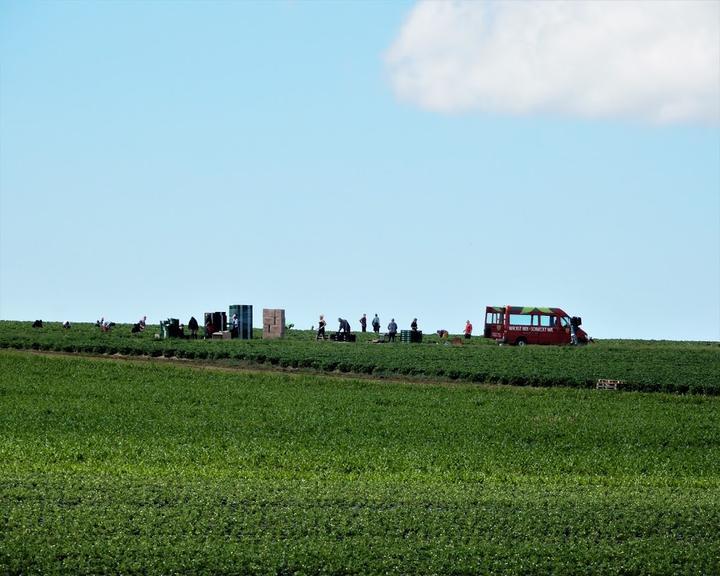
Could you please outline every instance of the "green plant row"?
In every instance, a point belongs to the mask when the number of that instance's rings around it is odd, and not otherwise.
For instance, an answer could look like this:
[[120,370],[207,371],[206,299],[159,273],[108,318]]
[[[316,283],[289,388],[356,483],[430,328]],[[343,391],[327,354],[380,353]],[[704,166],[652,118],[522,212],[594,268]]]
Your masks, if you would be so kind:
[[389,376],[399,376],[542,387],[593,387],[599,378],[622,380],[622,389],[715,395],[720,393],[720,346],[716,343],[617,341],[596,342],[587,346],[501,347],[488,340],[477,338],[455,346],[432,335],[421,344],[372,344],[373,336],[360,334],[357,343],[317,342],[310,331],[291,331],[288,338],[280,340],[235,340],[229,341],[176,339],[158,340],[151,328],[141,334],[131,334],[129,325],[118,325],[108,333],[90,325],[76,325],[64,331],[59,324],[33,330],[28,323],[0,322],[0,348],[31,349],[75,353],[135,355],[274,366],[284,368]]
[[304,374],[211,371],[178,363],[138,363],[102,358],[47,356],[4,350],[0,360],[0,574],[249,574],[253,575],[312,574],[669,575],[720,573],[720,427],[716,426],[719,398],[642,393],[608,394],[592,390],[426,385]]

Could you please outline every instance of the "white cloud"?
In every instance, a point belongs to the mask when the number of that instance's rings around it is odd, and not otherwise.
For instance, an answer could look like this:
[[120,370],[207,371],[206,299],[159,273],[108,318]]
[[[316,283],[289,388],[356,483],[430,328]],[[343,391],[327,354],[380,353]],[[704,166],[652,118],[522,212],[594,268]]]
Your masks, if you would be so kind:
[[720,118],[720,2],[715,0],[681,1],[445,1],[421,2],[412,9],[399,34],[385,56],[392,85],[399,99],[430,110],[453,112],[472,110],[510,114],[550,113],[583,117],[624,117],[656,122],[718,122]]

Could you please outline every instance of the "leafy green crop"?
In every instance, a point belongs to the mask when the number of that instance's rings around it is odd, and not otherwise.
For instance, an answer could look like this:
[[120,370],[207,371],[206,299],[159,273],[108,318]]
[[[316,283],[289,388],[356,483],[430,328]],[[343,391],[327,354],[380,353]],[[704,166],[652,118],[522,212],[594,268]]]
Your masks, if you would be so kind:
[[0,350],[0,573],[13,574],[594,574],[716,574],[720,572],[720,406],[716,397],[469,385],[404,383],[273,372],[251,373],[165,363],[37,355]]
[[543,387],[560,386],[588,388],[594,386],[597,378],[623,379],[625,389],[715,395],[720,394],[720,345],[713,343],[616,341],[600,342],[581,347],[561,346],[498,347],[494,342],[479,338],[459,346],[451,346],[430,335],[423,344],[371,344],[371,335],[360,334],[356,344],[316,342],[310,332],[292,331],[285,340],[216,341],[171,339],[156,341],[151,327],[143,334],[131,335],[129,326],[119,326],[105,334],[94,326],[78,324],[65,331],[57,323],[41,329],[31,329],[28,323],[0,321],[0,348],[32,349],[112,355],[116,354],[189,359],[207,362],[249,366],[266,365],[282,368],[388,376],[396,376]]

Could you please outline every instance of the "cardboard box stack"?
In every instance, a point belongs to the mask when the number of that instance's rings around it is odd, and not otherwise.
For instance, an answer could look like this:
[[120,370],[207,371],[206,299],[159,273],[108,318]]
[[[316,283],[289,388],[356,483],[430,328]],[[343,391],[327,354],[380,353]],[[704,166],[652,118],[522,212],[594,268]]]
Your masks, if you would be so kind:
[[282,338],[285,334],[285,309],[263,309],[263,339]]

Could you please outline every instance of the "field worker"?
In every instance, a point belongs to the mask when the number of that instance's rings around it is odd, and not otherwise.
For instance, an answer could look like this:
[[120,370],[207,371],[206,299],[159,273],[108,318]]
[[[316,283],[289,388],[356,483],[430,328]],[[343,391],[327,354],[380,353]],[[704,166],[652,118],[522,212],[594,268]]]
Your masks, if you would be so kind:
[[349,334],[351,331],[349,323],[346,319],[338,318],[339,326],[337,334],[339,334],[338,335],[342,333]]
[[380,328],[380,320],[377,314],[377,312],[372,320],[372,324],[373,330],[377,336],[378,334],[379,336]]
[[397,332],[397,325],[393,317],[388,325],[388,331],[387,338],[388,336],[388,341],[394,342]]
[[366,331],[367,321],[366,314],[363,314],[359,322],[360,322],[361,328],[361,330],[364,334]]
[[415,332],[418,330],[417,318],[414,318],[410,326],[411,330]]
[[326,322],[323,315],[321,314],[319,318],[319,324],[316,336],[316,340],[322,339],[323,341],[325,338],[325,330]]
[[469,320],[467,320],[466,323],[464,331],[464,335],[466,339],[470,339],[472,334],[472,331],[473,327]]
[[236,339],[239,335],[239,320],[237,314],[233,314],[232,319],[231,337]]
[[188,322],[188,327],[190,331],[190,338],[193,339],[197,339],[199,327],[198,323],[195,317],[193,315]]

